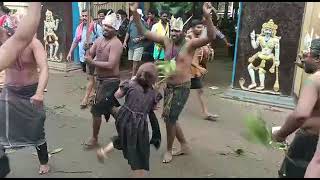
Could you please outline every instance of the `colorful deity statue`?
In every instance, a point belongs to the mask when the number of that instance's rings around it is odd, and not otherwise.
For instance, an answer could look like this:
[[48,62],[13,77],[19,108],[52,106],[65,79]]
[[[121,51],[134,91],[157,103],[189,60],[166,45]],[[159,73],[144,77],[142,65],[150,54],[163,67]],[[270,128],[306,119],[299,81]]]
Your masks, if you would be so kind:
[[[280,41],[281,37],[276,36],[278,26],[274,23],[272,19],[262,25],[261,34],[256,35],[254,29],[250,35],[251,39],[251,44],[254,49],[257,49],[260,45],[261,50],[248,59],[249,64],[248,67],[249,74],[251,79],[251,83],[248,87],[248,89],[255,89],[260,91],[265,89],[265,77],[267,70],[271,73],[276,73],[276,78],[275,83],[273,89],[275,92],[279,92],[279,73],[278,68],[280,64],[279,56],[280,54]],[[258,87],[255,78],[255,70],[258,70],[260,83]],[[266,70],[266,64],[271,64],[270,68]],[[274,54],[273,52],[274,49]]]
[[46,19],[44,22],[44,34],[45,50],[49,45],[49,55],[48,60],[55,61],[59,61],[59,57],[58,59],[57,54],[59,47],[58,38],[55,32],[56,31],[57,31],[59,23],[59,19],[54,20],[54,18],[52,12],[49,10],[47,10],[46,13]]

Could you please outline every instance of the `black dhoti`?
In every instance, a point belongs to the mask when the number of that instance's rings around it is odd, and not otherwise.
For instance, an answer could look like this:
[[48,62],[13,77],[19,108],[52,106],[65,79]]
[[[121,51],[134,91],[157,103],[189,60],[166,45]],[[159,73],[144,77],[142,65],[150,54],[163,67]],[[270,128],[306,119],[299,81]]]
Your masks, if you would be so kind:
[[0,96],[0,144],[5,148],[17,148],[29,146],[39,146],[45,143],[46,141],[45,137],[44,124],[46,117],[44,107],[36,107],[31,103],[30,99],[35,93],[37,89],[38,84],[21,87],[4,86]]

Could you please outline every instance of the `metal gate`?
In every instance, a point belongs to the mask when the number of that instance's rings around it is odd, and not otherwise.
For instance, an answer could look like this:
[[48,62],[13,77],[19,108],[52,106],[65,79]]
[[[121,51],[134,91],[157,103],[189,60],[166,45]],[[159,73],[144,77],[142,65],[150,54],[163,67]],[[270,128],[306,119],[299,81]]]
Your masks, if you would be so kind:
[[97,16],[98,11],[101,9],[111,9],[115,12],[120,9],[125,10],[129,17],[129,9],[128,2],[91,2],[90,7],[91,5],[92,14],[91,12],[92,17],[96,18]]

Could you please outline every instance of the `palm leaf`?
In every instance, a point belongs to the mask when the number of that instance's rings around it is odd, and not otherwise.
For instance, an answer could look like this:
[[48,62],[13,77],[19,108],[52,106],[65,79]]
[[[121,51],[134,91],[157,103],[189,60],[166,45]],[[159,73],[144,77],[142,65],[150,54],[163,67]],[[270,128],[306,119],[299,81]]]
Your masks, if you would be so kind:
[[268,127],[267,126],[264,120],[260,117],[250,115],[245,118],[245,123],[247,130],[246,136],[247,140],[251,141],[252,142],[261,144],[267,147],[270,147],[271,137],[271,129]]
[[246,131],[247,130],[245,135],[244,136],[247,140],[253,143],[256,143],[261,144],[268,148],[270,148],[270,147],[282,150],[287,151],[288,147],[288,145],[285,141],[285,143],[281,143],[272,141],[272,131],[271,129],[262,118],[263,117],[259,116],[250,115],[245,118]]

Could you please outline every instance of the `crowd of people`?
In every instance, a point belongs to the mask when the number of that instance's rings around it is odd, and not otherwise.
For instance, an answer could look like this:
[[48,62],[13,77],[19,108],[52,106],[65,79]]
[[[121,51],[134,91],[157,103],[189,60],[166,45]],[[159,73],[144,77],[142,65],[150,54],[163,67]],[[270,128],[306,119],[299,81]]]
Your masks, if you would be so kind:
[[[154,112],[158,106],[159,101],[164,97],[163,118],[166,124],[167,138],[167,148],[163,158],[163,163],[170,163],[174,155],[189,154],[190,148],[185,138],[181,127],[178,122],[179,116],[189,96],[191,83],[191,66],[193,62],[195,52],[206,55],[197,55],[197,68],[204,56],[208,56],[209,50],[198,49],[207,45],[215,39],[215,30],[211,16],[212,7],[210,3],[205,3],[203,7],[204,16],[200,24],[200,31],[207,32],[202,36],[185,39],[184,24],[181,18],[169,18],[169,13],[161,12],[161,19],[157,24],[154,12],[149,12],[149,18],[145,20],[141,9],[138,9],[137,3],[131,3],[130,7],[132,15],[129,20],[125,11],[119,9],[115,14],[112,9],[106,10],[102,9],[97,13],[98,18],[90,23],[87,9],[81,12],[81,21],[76,30],[72,45],[67,56],[67,61],[71,60],[74,49],[78,46],[80,60],[83,72],[88,74],[87,90],[81,104],[81,109],[91,105],[92,123],[92,136],[85,144],[85,148],[91,149],[97,147],[100,128],[103,116],[107,123],[111,115],[115,118],[117,134],[113,139],[111,143],[97,151],[98,160],[103,161],[107,154],[114,148],[121,150],[131,167],[134,177],[142,177],[149,168],[150,143],[158,149],[161,143],[161,134],[157,116]],[[45,90],[48,80],[48,68],[45,49],[36,36],[26,33],[24,38],[19,39],[21,47],[17,47],[18,51],[1,52],[7,55],[1,70],[5,70],[5,82],[0,96],[1,122],[0,142],[2,151],[1,157],[5,157],[5,149],[36,146],[40,163],[39,174],[47,174],[50,170],[44,123],[46,118],[43,103]],[[26,16],[2,14],[2,21],[0,30],[1,50],[12,46],[11,41],[17,41],[16,38],[22,36],[19,27],[28,28],[32,30],[39,25],[40,3],[31,3]],[[162,96],[158,81],[158,69],[154,62],[176,60],[176,72],[168,78]],[[120,83],[120,62],[126,48],[128,48],[128,60],[133,61],[132,78]],[[157,60],[140,65],[145,49],[149,50]],[[176,136],[181,145],[181,149],[175,153],[172,148],[173,142]],[[152,127],[152,136],[150,142],[148,126],[149,120]],[[122,106],[117,100],[125,96],[125,102]],[[214,120],[213,116],[206,114],[207,118]],[[29,18],[30,24],[22,24]],[[159,49],[152,48],[154,42]],[[36,27],[24,27],[32,24]],[[144,45],[148,40],[149,46]],[[89,98],[93,100],[89,105]],[[204,70],[200,75],[205,74]]]
[[[88,76],[88,81],[86,93],[81,103],[81,108],[85,108],[90,105],[92,118],[92,136],[85,144],[85,148],[90,149],[97,147],[102,117],[108,122],[112,115],[115,120],[115,128],[117,133],[110,143],[96,151],[98,160],[102,163],[109,156],[111,151],[115,149],[121,150],[131,169],[134,177],[143,177],[149,169],[150,143],[158,149],[161,143],[161,134],[158,119],[154,112],[158,107],[159,102],[163,99],[162,117],[165,123],[167,144],[162,163],[170,163],[174,157],[190,153],[191,149],[184,135],[179,117],[188,99],[191,89],[197,89],[202,108],[204,119],[216,121],[218,116],[209,113],[203,97],[202,77],[207,73],[206,65],[214,53],[210,45],[216,37],[224,38],[214,25],[212,19],[214,12],[211,3],[205,2],[203,6],[203,17],[191,20],[190,29],[185,28],[186,23],[180,18],[170,17],[168,12],[161,12],[159,21],[155,20],[156,13],[150,11],[146,20],[137,3],[130,3],[130,10],[132,15],[129,19],[125,11],[119,10],[115,13],[111,10],[99,10],[96,21],[88,22],[88,10],[83,10],[81,14],[82,21],[77,28],[67,59],[71,60],[74,49],[79,46],[79,55],[83,70]],[[0,177],[5,177],[10,171],[9,161],[5,153],[6,149],[32,146],[36,147],[40,164],[39,174],[47,174],[50,170],[46,137],[44,125],[46,119],[43,102],[44,98],[44,92],[48,82],[48,67],[45,50],[42,44],[35,36],[40,21],[41,3],[37,2],[31,2],[26,15],[22,17],[18,15],[9,16],[4,7],[0,9],[0,71],[5,70],[5,82],[0,97]],[[295,176],[319,177],[320,155],[315,136],[319,133],[319,114],[318,110],[319,102],[319,75],[320,39],[314,39],[311,44],[310,52],[302,57],[302,62],[298,63],[307,73],[312,74],[305,86],[298,101],[295,111],[288,116],[287,120],[280,130],[273,133],[273,141],[284,142],[286,137],[301,127],[294,140],[284,163],[297,156],[308,157],[310,162],[307,169],[288,168],[282,169],[280,175],[300,172]],[[163,85],[159,83],[159,75],[157,63],[163,61],[173,61],[176,65],[176,69],[167,79]],[[128,53],[128,60],[133,62],[131,79],[120,82],[120,63],[124,53]],[[145,51],[149,52],[153,60],[139,65]],[[174,151],[173,144],[176,137],[181,147]],[[148,121],[152,128],[152,138],[149,138]],[[124,104],[120,104],[118,99],[125,97]],[[309,140],[310,144],[302,144]]]

